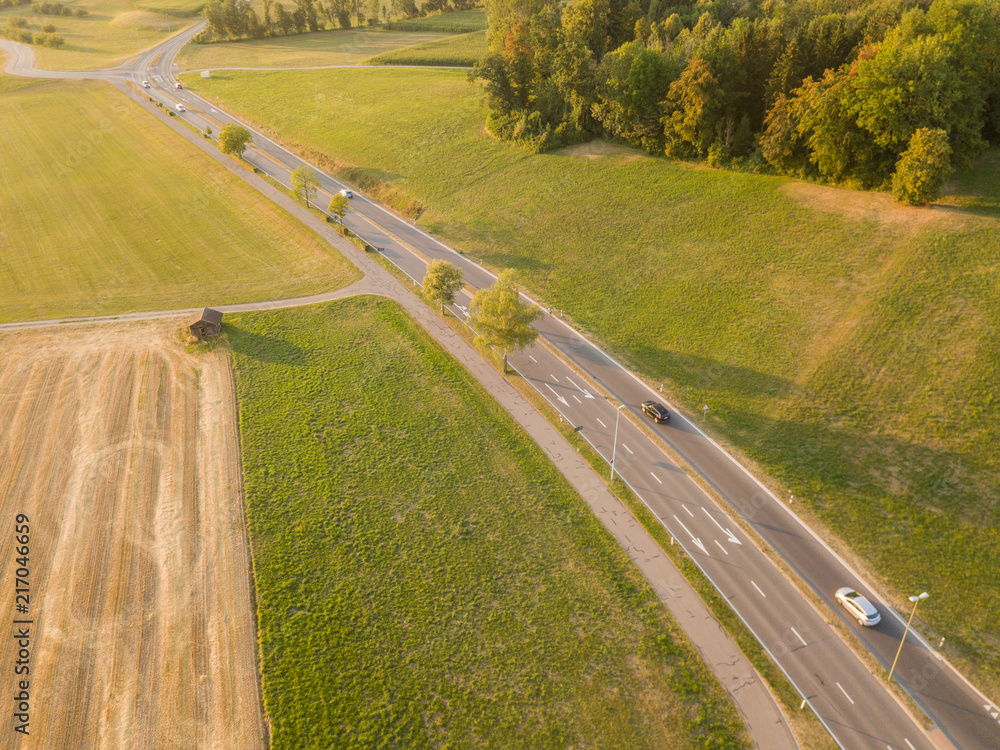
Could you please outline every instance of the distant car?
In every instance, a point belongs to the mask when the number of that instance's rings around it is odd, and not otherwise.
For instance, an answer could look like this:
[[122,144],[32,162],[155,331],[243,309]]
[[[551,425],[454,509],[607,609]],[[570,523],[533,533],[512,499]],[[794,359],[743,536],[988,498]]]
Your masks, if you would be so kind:
[[142,84],[143,88],[149,89],[150,88],[150,84],[149,81],[143,81]]
[[881,621],[881,617],[876,608],[862,595],[850,587],[844,587],[837,590],[836,598],[861,625],[867,627],[873,627]]
[[176,81],[178,82],[175,82],[175,89],[182,89],[183,87],[181,82],[180,81]]
[[642,412],[653,418],[655,422],[660,423],[667,422],[670,418],[670,414],[668,410],[660,404],[653,401],[647,401],[642,403]]
[[178,104],[176,110],[177,108],[177,111],[182,113],[186,111],[186,107],[182,104]]
[[341,196],[342,195],[349,199],[353,198],[353,192],[347,189],[343,189],[339,191]]

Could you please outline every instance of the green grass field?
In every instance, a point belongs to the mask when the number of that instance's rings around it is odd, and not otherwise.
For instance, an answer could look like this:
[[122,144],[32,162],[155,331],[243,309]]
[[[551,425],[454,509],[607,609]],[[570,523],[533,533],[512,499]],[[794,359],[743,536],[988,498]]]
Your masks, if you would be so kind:
[[485,10],[480,9],[452,12],[412,19],[395,21],[384,24],[384,27],[398,31],[432,31],[459,34],[488,29],[488,23]]
[[434,32],[419,33],[387,31],[376,28],[337,30],[249,41],[186,45],[177,59],[180,70],[226,67],[295,67],[349,65],[358,64],[375,55],[416,45],[422,45],[444,39],[446,34]]
[[[33,14],[31,5],[19,6],[0,11],[0,25],[6,25],[8,16],[20,16],[28,21],[28,30],[35,34],[41,33],[43,25],[51,24],[57,28],[55,33],[65,38],[65,46],[58,50],[39,45],[31,45],[39,68],[54,70],[94,70],[113,66],[159,43],[173,34],[197,22],[197,18],[178,18],[176,10],[167,7],[161,12],[151,12],[158,0],[150,0],[154,5],[143,5],[144,11],[127,0],[80,0],[66,4],[71,8],[85,8],[89,15],[82,17]],[[187,0],[162,0],[165,4],[179,8],[187,7]]]
[[158,122],[105,83],[28,81],[0,76],[0,152],[6,155],[0,181],[0,322],[174,308],[280,298],[338,288],[358,278],[358,271],[319,238],[225,169]]
[[366,64],[430,66],[461,66],[470,67],[476,64],[487,52],[487,32],[483,30],[454,36],[438,41],[402,48],[394,51],[382,53],[366,61]]
[[139,0],[133,4],[136,9],[182,17],[199,15],[207,3],[207,0]]
[[225,328],[234,354],[249,524],[257,589],[264,692],[274,750],[373,748],[742,748],[748,746],[734,708],[640,574],[546,457],[495,402],[392,301],[369,297],[295,310],[231,316]]
[[[302,146],[325,153],[427,206],[420,223],[493,267],[514,267],[544,303],[566,310],[576,322],[692,412],[710,404],[709,428],[751,459],[847,542],[901,605],[912,591],[929,590],[934,598],[919,614],[982,682],[1000,691],[1000,603],[990,571],[1000,568],[1000,402],[996,389],[1000,360],[1000,230],[996,178],[983,175],[997,153],[987,155],[975,172],[957,177],[947,202],[976,204],[929,210],[896,207],[887,196],[826,188],[777,178],[746,175],[624,153],[605,155],[593,143],[558,153],[532,155],[485,135],[482,94],[458,71],[369,70],[237,75],[190,84]],[[319,94],[336,90],[319,106]]]

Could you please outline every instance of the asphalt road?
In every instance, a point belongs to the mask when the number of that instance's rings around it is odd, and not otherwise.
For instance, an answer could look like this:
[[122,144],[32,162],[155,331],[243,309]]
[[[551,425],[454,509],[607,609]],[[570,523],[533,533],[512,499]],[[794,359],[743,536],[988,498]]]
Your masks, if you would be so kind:
[[[785,672],[843,748],[932,748],[930,740],[827,624],[832,611],[887,669],[903,634],[903,620],[797,518],[791,510],[675,409],[668,425],[647,425],[656,436],[652,440],[631,422],[645,419],[638,408],[642,401],[660,398],[607,355],[555,317],[545,316],[537,325],[543,338],[575,366],[573,370],[539,344],[510,358],[516,369],[610,461],[614,454],[616,470],[704,571]],[[1000,749],[1000,711],[969,684],[922,639],[911,631],[894,676],[956,747],[971,750]],[[416,280],[424,277],[425,259],[444,258],[461,267],[470,286],[477,289],[493,284],[493,275],[366,198],[355,195],[345,223]],[[173,89],[172,58],[199,27],[192,28],[141,56],[132,66],[76,76],[152,82],[148,94],[174,109],[182,101],[188,110],[178,116],[200,129],[210,124],[215,131],[230,118],[189,91]],[[737,511],[829,607],[818,612],[725,514]],[[289,171],[305,162],[256,132],[246,160],[287,184]],[[876,628],[860,628],[833,600],[833,591],[844,585],[853,586],[874,601],[884,616]],[[662,450],[668,445],[726,501],[726,508],[719,508]],[[618,403],[596,396],[580,374],[585,373]],[[344,185],[317,170],[327,196]],[[21,55],[7,69],[19,73],[32,63]],[[631,415],[617,422],[617,442],[615,436],[619,402]],[[458,302],[455,312],[465,313],[468,297]]]

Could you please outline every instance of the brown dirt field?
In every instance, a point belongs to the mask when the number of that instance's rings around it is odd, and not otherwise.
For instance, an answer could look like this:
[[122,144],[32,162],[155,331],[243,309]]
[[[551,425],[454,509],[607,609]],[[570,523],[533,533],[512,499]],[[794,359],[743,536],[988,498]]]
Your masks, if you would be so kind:
[[[0,693],[9,698],[0,740],[1,748],[52,749],[129,748],[133,750],[267,748],[258,676],[256,634],[249,549],[244,525],[236,413],[229,362],[223,352],[187,353],[178,334],[182,321],[170,320],[5,333],[0,336],[0,552],[2,619],[31,618],[30,738],[11,731],[10,699],[15,692],[16,643],[0,651]],[[15,614],[15,516],[21,512],[30,518],[30,612]]]

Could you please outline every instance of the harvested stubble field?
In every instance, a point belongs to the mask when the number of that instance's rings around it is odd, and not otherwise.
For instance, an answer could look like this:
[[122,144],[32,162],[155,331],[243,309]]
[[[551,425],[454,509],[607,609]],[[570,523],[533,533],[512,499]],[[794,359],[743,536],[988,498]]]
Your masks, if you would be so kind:
[[[9,728],[0,734],[0,746],[51,750],[200,748],[265,748],[267,741],[258,688],[252,587],[242,513],[239,457],[229,361],[219,350],[189,354],[178,337],[178,320],[8,333],[0,337],[0,514],[9,530],[0,537],[0,578],[12,588],[16,573],[14,525],[18,513],[30,518],[30,605],[26,617],[33,619],[30,664],[30,745]],[[4,695],[13,695],[15,649],[5,648],[0,659]]]

